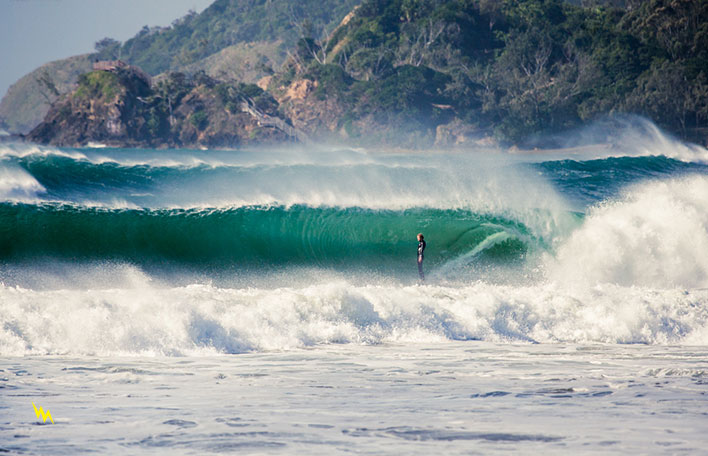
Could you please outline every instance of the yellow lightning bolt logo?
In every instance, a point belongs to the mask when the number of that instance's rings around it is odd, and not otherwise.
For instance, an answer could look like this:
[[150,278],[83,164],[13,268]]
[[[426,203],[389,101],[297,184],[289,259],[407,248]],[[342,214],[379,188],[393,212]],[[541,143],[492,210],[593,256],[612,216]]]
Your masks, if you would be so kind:
[[53,419],[49,410],[46,411],[46,413],[40,405],[39,410],[33,402],[32,402],[36,415],[38,419],[42,417],[44,423],[46,423],[47,418],[48,419],[54,424],[54,423]]

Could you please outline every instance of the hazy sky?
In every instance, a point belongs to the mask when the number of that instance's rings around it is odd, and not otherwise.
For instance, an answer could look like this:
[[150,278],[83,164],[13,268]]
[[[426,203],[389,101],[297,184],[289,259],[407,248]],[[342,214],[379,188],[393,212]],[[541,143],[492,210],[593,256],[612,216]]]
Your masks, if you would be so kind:
[[191,9],[200,12],[215,0],[0,0],[0,97],[4,96],[9,86],[25,74],[44,63],[78,54],[91,52],[96,41],[107,36],[123,41],[133,36],[145,25],[168,25],[175,19],[184,15]]

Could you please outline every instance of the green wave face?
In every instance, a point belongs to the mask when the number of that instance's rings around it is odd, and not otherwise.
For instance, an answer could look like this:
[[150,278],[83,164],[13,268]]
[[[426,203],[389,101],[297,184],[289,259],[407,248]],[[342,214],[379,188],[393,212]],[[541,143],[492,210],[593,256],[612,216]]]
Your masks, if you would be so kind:
[[415,262],[418,232],[425,233],[428,244],[425,254],[426,265],[434,266],[472,255],[477,261],[510,262],[518,260],[537,243],[524,225],[509,219],[461,210],[413,209],[398,211],[354,208],[270,207],[246,207],[224,210],[122,210],[56,205],[1,204],[0,209],[0,225],[3,229],[0,245],[0,258],[7,261],[47,257],[75,260],[113,259],[145,264],[168,262],[208,266],[252,266],[302,265],[333,267],[356,267],[379,271],[402,268],[408,269]]

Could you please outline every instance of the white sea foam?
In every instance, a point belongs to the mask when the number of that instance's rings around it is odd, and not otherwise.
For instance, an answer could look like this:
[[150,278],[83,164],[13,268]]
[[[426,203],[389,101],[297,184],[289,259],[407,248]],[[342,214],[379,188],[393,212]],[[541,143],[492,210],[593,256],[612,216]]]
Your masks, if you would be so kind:
[[[708,299],[706,285],[708,177],[695,177],[647,182],[626,189],[623,195],[591,210],[584,221],[568,222],[564,202],[542,178],[473,156],[353,157],[352,163],[318,162],[309,155],[278,163],[277,155],[258,157],[216,160],[256,174],[187,180],[181,172],[173,182],[119,191],[80,187],[71,203],[115,207],[226,207],[259,204],[351,205],[387,209],[421,206],[464,208],[517,217],[548,250],[547,269],[518,265],[509,268],[519,281],[452,279],[450,269],[463,269],[481,250],[504,240],[506,233],[492,234],[475,249],[430,272],[428,286],[410,286],[402,279],[304,267],[246,271],[238,269],[197,272],[167,263],[138,266],[107,260],[79,263],[48,258],[6,259],[0,266],[0,388],[4,388],[1,448],[22,453],[73,454],[88,449],[105,453],[218,453],[233,452],[331,454],[346,448],[356,453],[425,454],[441,449],[449,455],[483,447],[485,453],[565,453],[698,454],[707,446],[704,428]],[[41,186],[10,157],[0,157],[9,174],[0,174],[2,198],[47,198]],[[120,151],[80,151],[72,159],[121,163],[159,161],[158,151],[134,151],[131,159]],[[37,426],[31,402],[50,410],[57,425]],[[189,168],[187,153],[167,166]],[[225,358],[222,353],[253,353]]]
[[646,286],[668,288],[680,287],[689,288],[708,287],[708,178],[701,175],[662,181],[649,181],[626,189],[624,196],[615,201],[607,202],[591,210],[582,227],[571,235],[569,239],[559,248],[557,258],[550,260],[550,275],[556,282],[576,285],[580,284],[613,283],[629,286]]
[[172,288],[162,288],[145,284],[131,288],[92,290],[54,290],[40,291],[4,286],[0,287],[0,354],[5,356],[49,353],[79,355],[175,355],[277,350],[332,343],[420,343],[474,339],[497,342],[544,342],[673,344],[677,343],[708,344],[708,291],[655,290],[635,287],[604,286],[568,291],[549,285],[526,287],[509,287],[478,283],[467,287],[417,286],[357,286],[341,281],[295,288],[257,289],[226,289],[203,284]]
[[[569,214],[566,202],[543,177],[516,166],[518,159],[472,154],[389,156],[350,151],[325,157],[318,151],[293,152],[214,154],[211,167],[231,167],[223,173],[179,175],[172,181],[161,181],[149,188],[110,189],[104,198],[86,190],[70,204],[126,208],[226,208],[256,205],[354,207],[389,210],[423,207],[470,210],[519,220],[548,250],[544,277],[531,285],[511,286],[481,282],[417,287],[377,282],[368,286],[341,279],[313,280],[314,284],[231,289],[199,282],[188,286],[159,284],[134,266],[111,270],[97,265],[100,275],[86,270],[70,280],[76,286],[64,286],[60,277],[54,286],[25,286],[31,279],[11,280],[0,286],[0,355],[46,353],[117,355],[226,353],[288,349],[319,344],[346,343],[430,342],[473,338],[496,342],[540,342],[686,344],[708,345],[708,290],[708,252],[708,178],[701,176],[646,182],[631,187],[619,198],[592,209],[581,225]],[[206,164],[195,151],[171,151],[166,163],[158,151],[72,151],[23,145],[0,148],[0,196],[4,201],[41,199],[45,187],[8,158],[54,154],[87,161],[194,167]],[[626,154],[664,155],[700,161],[700,150],[654,139],[649,149],[634,143]],[[430,275],[445,280],[445,267],[455,268],[477,255],[474,249]],[[479,245],[478,250],[503,240],[500,233]]]

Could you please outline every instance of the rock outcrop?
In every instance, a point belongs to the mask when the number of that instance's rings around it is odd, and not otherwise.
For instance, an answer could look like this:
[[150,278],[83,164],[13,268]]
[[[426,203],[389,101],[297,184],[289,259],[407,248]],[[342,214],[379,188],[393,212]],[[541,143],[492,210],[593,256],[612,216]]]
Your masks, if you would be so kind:
[[76,90],[54,103],[44,121],[28,134],[27,138],[34,142],[59,146],[78,147],[93,143],[122,147],[235,147],[243,144],[287,141],[301,139],[288,123],[277,117],[277,103],[257,86],[245,84],[238,85],[222,83],[204,75],[190,80],[181,74],[173,74],[151,86],[149,80],[132,67],[121,67],[105,71],[99,70],[82,75]]
[[91,142],[127,145],[139,145],[144,134],[145,120],[143,114],[144,108],[142,99],[150,94],[150,83],[128,71],[118,70],[116,71],[94,71],[80,76],[77,89],[53,104],[43,122],[27,135],[30,140],[40,143],[62,146],[81,146]]

